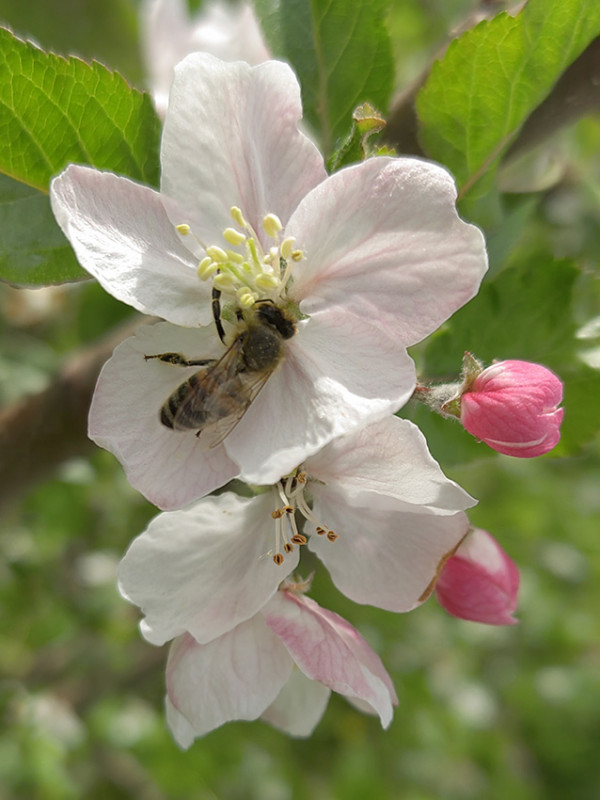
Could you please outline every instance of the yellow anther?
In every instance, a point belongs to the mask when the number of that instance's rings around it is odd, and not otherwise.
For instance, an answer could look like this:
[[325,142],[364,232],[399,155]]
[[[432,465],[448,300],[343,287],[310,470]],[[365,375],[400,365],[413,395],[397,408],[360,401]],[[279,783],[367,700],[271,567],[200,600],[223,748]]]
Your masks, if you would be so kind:
[[183,236],[189,235],[190,231],[190,226],[187,224],[180,224],[176,226],[176,228],[177,232]]
[[238,246],[244,243],[247,237],[242,233],[230,227],[225,229],[223,233],[223,237],[226,242],[234,246]]
[[265,231],[270,238],[276,238],[278,233],[283,229],[282,223],[278,217],[274,214],[267,214],[263,219],[262,223]]
[[303,251],[299,249],[297,249],[292,251],[291,255],[291,259],[296,262],[302,260],[304,257]]
[[227,253],[221,248],[217,246],[213,245],[206,248],[206,253],[215,261],[222,263],[227,263],[228,259]]
[[280,284],[280,279],[273,275],[270,275],[266,273],[262,273],[255,278],[255,283],[258,288],[266,289],[277,288]]
[[281,255],[286,261],[292,257],[293,247],[295,241],[295,237],[288,237],[282,241],[280,248]]
[[227,252],[228,259],[229,261],[240,265],[244,263],[244,256],[240,253],[235,251],[229,250]]
[[237,296],[239,304],[242,308],[249,308],[255,303],[258,298],[257,295],[252,292],[248,288],[244,287],[237,291]]
[[201,260],[198,266],[197,271],[198,275],[202,280],[206,280],[214,275],[219,268],[219,265],[209,256],[207,256]]
[[240,208],[233,205],[230,210],[231,217],[240,227],[245,228],[247,227],[247,223],[244,217]]
[[226,290],[231,288],[234,284],[234,280],[229,274],[225,273],[219,273],[214,276],[213,283],[214,287],[221,290]]

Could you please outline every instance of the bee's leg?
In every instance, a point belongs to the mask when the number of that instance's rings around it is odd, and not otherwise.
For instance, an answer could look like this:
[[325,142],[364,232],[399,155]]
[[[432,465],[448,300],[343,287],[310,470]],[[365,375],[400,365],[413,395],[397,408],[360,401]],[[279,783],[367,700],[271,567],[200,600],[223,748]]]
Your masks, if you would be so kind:
[[224,343],[226,334],[221,319],[221,307],[220,303],[221,291],[213,286],[212,291],[212,311],[216,327],[220,340]]
[[144,355],[144,360],[157,359],[166,363],[187,367],[194,366],[207,366],[216,363],[216,359],[198,359],[200,360],[188,359],[183,355],[176,353],[161,353],[163,354]]

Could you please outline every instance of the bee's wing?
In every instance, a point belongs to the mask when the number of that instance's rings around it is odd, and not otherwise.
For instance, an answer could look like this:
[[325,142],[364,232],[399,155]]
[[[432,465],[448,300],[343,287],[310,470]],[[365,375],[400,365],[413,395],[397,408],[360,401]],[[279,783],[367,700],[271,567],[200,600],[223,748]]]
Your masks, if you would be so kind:
[[226,415],[232,403],[231,395],[239,368],[239,358],[243,339],[237,338],[218,361],[193,374],[172,394],[167,403],[173,402],[173,428],[180,430],[197,430],[221,417]]
[[[271,369],[261,372],[239,372],[232,376],[231,380],[220,385],[220,391],[212,395],[207,401],[208,406],[214,403],[220,406],[219,413],[214,412],[214,422],[209,422],[198,432],[198,438],[204,449],[212,449],[221,443],[237,425],[272,373]],[[225,405],[225,397],[229,398],[230,412],[223,415],[222,410]]]

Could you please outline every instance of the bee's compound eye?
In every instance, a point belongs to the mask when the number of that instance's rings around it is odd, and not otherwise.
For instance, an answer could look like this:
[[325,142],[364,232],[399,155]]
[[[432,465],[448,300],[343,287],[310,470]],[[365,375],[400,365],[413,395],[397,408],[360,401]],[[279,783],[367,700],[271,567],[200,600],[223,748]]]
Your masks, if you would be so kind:
[[283,313],[277,306],[266,302],[261,304],[257,312],[261,320],[275,328],[283,339],[290,339],[296,332],[295,324],[286,317]]

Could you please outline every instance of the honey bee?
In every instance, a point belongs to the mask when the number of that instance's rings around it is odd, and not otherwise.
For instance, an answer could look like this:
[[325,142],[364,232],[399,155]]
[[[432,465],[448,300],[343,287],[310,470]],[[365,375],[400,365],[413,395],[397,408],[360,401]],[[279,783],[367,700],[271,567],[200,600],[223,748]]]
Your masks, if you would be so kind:
[[[283,342],[297,333],[295,323],[270,300],[260,300],[246,311],[237,313],[240,328],[232,343],[218,360],[190,360],[177,353],[165,353],[145,356],[145,360],[154,359],[180,366],[199,366],[204,367],[184,381],[167,399],[160,410],[160,422],[168,428],[179,431],[196,430],[207,450],[220,444],[240,420],[283,358]],[[220,318],[218,295],[212,299],[217,330],[221,339],[226,337]]]

